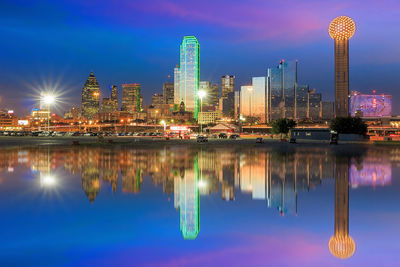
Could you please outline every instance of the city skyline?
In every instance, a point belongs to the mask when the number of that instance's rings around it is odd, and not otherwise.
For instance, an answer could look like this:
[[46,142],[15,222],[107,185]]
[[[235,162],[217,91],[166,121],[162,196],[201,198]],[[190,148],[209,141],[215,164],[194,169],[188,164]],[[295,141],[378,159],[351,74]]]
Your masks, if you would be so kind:
[[[68,2],[61,4],[48,3],[43,13],[39,5],[33,3],[17,15],[16,3],[4,3],[1,33],[6,39],[0,46],[3,57],[8,66],[0,77],[1,107],[11,106],[19,113],[24,113],[34,106],[32,98],[35,90],[47,84],[60,84],[59,89],[67,91],[65,103],[79,104],[79,92],[88,73],[93,70],[99,80],[102,97],[110,85],[134,82],[141,83],[146,105],[151,95],[161,90],[163,83],[168,81],[168,75],[173,75],[173,68],[177,62],[176,43],[185,35],[195,34],[202,45],[201,73],[200,80],[218,82],[221,76],[227,73],[236,76],[236,89],[250,82],[252,77],[263,76],[267,67],[284,58],[291,59],[298,59],[301,65],[299,84],[307,83],[329,99],[333,100],[334,75],[331,40],[327,34],[327,27],[332,19],[343,14],[352,17],[359,27],[350,47],[351,58],[350,67],[351,78],[350,91],[356,90],[368,94],[374,89],[381,93],[392,94],[394,100],[399,98],[396,88],[395,74],[400,61],[396,42],[398,30],[384,25],[396,25],[395,11],[398,4],[388,0],[385,7],[369,1],[360,9],[355,8],[361,3],[353,1],[326,12],[331,5],[327,3],[316,5],[306,12],[313,15],[306,19],[301,19],[301,30],[294,23],[296,16],[300,16],[300,11],[295,12],[295,6],[304,11],[312,1],[306,1],[303,5],[289,2],[275,5],[276,10],[285,10],[295,14],[294,19],[284,23],[277,20],[265,19],[258,23],[251,17],[243,23],[243,27],[228,22],[230,17],[239,14],[237,9],[213,22],[215,29],[210,31],[210,16],[199,16],[189,19],[180,13],[188,9],[189,3],[184,3],[176,12],[171,8],[177,6],[176,1],[166,1],[160,5],[168,8],[160,11],[162,18],[169,17],[173,22],[167,22],[165,26],[161,25],[156,21],[148,27],[142,24],[130,30],[126,27],[133,21],[123,22],[126,13],[123,9],[128,6],[133,10],[141,10],[151,18],[154,17],[154,11],[149,11],[147,3],[133,7],[126,1],[120,1],[119,6],[101,2],[97,5],[93,21],[102,22],[97,31],[89,31],[94,26],[88,19],[89,15],[85,12],[89,7],[82,3]],[[199,11],[189,11],[199,15],[207,6],[212,15],[220,5],[206,1],[200,5]],[[110,41],[92,42],[109,32],[115,40],[107,50],[110,54],[106,56],[102,55]],[[104,20],[106,7],[113,7],[113,14],[122,14],[113,22]],[[62,38],[57,29],[65,32],[71,42],[63,45],[54,42]],[[256,13],[253,8],[244,8],[244,14],[254,14],[258,18],[268,10]],[[371,10],[386,11],[385,20],[377,20],[378,14],[371,15]],[[24,49],[15,50],[15,42],[32,44]],[[45,37],[41,39],[32,37],[29,33],[34,28],[38,28],[38,36]],[[64,13],[65,22],[51,15],[50,9],[56,14]],[[217,37],[216,31],[224,29],[226,33],[223,38]],[[166,33],[159,33],[158,27],[170,27]],[[85,41],[79,33],[87,29],[88,36]],[[132,40],[140,38],[144,44],[132,44]],[[162,42],[160,47],[150,46],[150,42]],[[277,41],[281,36],[286,43],[281,47]],[[390,40],[382,42],[385,49],[377,49],[381,40]],[[82,30],[77,30],[78,22],[85,25]],[[261,8],[265,6],[258,1],[253,1]],[[51,40],[45,36],[50,34],[56,38]],[[239,41],[238,36],[242,33],[247,33]],[[398,107],[394,106],[394,113],[399,114]],[[71,23],[71,18],[78,18],[76,23]],[[184,28],[180,22],[187,22]],[[131,59],[134,64],[127,64]]]

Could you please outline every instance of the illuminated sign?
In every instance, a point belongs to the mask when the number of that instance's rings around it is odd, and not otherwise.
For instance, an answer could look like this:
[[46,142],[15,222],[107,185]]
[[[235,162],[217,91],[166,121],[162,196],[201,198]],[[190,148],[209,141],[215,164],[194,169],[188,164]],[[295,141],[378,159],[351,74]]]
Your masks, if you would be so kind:
[[173,131],[187,131],[189,130],[187,126],[170,126],[170,130]]
[[29,121],[27,120],[18,120],[18,125],[23,126],[27,126],[29,123]]
[[350,96],[350,110],[351,116],[358,115],[362,117],[386,117],[392,115],[392,95],[373,95],[355,94]]
[[381,162],[376,162],[376,159],[367,159],[362,162],[362,164],[354,164],[356,163],[351,164],[349,172],[350,176],[350,183],[352,187],[365,186],[381,186],[390,185],[392,180],[392,168],[391,163]]

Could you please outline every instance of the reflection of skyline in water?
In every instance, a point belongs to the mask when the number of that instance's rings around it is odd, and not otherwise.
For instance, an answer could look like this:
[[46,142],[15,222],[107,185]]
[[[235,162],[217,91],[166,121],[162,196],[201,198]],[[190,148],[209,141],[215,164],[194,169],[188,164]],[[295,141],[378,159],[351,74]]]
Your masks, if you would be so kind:
[[357,157],[345,157],[345,161],[340,161],[336,155],[323,148],[307,148],[306,154],[301,147],[290,153],[269,149],[246,149],[224,148],[190,149],[183,147],[167,147],[160,149],[120,148],[94,147],[49,148],[9,149],[0,152],[1,165],[0,170],[7,172],[23,166],[29,167],[38,178],[45,181],[60,169],[81,177],[82,188],[89,201],[93,203],[105,185],[115,192],[120,189],[123,194],[140,193],[144,179],[150,179],[154,185],[162,187],[164,193],[174,196],[173,206],[179,211],[180,230],[185,239],[194,239],[198,236],[200,228],[200,195],[219,194],[222,201],[236,201],[235,194],[239,191],[249,196],[256,201],[265,201],[267,207],[276,210],[281,215],[297,215],[298,197],[299,193],[317,189],[324,179],[335,180],[335,231],[329,246],[332,254],[340,258],[350,257],[354,252],[348,233],[349,210],[348,212],[348,185],[391,185],[391,166],[397,162],[394,153],[389,156],[384,153],[369,152]]

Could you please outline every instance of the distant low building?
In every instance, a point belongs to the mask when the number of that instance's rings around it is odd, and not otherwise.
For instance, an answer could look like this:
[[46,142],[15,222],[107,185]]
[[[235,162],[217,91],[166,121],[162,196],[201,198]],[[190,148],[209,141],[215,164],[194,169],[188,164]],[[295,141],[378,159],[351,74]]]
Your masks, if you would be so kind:
[[213,111],[211,112],[199,112],[198,123],[201,124],[208,124],[215,123],[217,119],[219,119],[221,114],[220,113],[219,111]]
[[3,111],[0,110],[0,128],[17,127],[18,125],[18,117],[14,115],[14,113],[13,112]]
[[79,120],[81,117],[81,113],[79,108],[77,107],[72,107],[71,109],[64,114],[64,119],[66,119]]
[[34,120],[47,120],[50,116],[50,111],[47,109],[42,110],[37,108],[33,108],[31,112],[31,118]]
[[101,112],[97,114],[97,119],[100,123],[104,123],[111,122],[116,123],[132,121],[133,120],[132,116],[133,115],[126,111],[116,111],[114,112]]

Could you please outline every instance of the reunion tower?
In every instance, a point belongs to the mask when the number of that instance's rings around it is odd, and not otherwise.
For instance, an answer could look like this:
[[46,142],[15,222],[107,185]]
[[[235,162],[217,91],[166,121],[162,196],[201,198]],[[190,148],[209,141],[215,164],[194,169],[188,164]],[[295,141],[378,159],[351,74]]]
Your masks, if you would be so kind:
[[355,22],[349,17],[345,16],[340,16],[331,21],[329,28],[329,34],[334,41],[335,45],[335,113],[336,117],[348,117],[349,111],[349,43],[349,39],[354,35],[356,28]]

